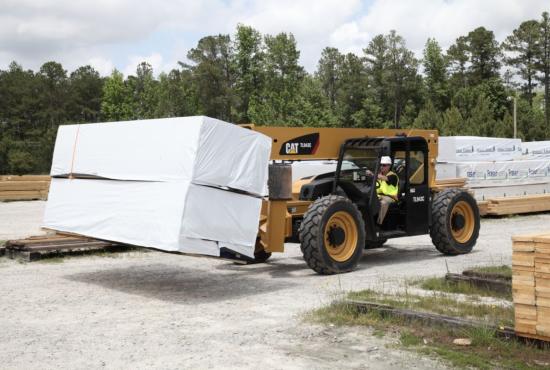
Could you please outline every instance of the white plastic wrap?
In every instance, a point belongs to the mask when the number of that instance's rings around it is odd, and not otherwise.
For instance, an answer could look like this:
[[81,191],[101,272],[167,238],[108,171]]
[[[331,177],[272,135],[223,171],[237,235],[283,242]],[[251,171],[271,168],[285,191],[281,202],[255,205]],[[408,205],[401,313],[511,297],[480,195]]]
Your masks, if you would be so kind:
[[80,234],[102,239],[172,251],[177,251],[184,205],[190,182],[156,182],[68,179],[52,178],[44,219],[44,226],[56,230]]
[[522,144],[523,154],[524,156],[532,159],[537,158],[550,158],[550,141],[538,141],[536,142],[523,142]]
[[70,174],[96,176],[102,178],[121,180],[167,181],[188,181],[215,186],[232,188],[256,194],[264,194],[268,171],[268,163],[271,147],[271,139],[262,134],[218,120],[202,116],[188,117],[60,126],[58,132],[52,163],[51,176],[64,176]]
[[550,183],[550,160],[519,160],[515,161],[483,162],[457,163],[457,177],[467,177],[469,188],[480,187],[506,186],[522,184],[533,184]]
[[96,238],[169,251],[175,251],[219,256],[219,248],[225,247],[251,257],[253,256],[262,199],[246,195],[194,184],[186,181],[156,182],[52,178],[44,220],[44,226],[56,230],[80,234]]
[[448,137],[440,136],[438,146],[438,162],[457,162],[480,161],[502,161],[518,159],[522,156],[522,145],[520,139],[497,138],[466,136],[454,136]]
[[456,178],[457,176],[457,163],[451,163],[447,162],[439,163],[440,162],[436,163],[436,179],[443,179]]

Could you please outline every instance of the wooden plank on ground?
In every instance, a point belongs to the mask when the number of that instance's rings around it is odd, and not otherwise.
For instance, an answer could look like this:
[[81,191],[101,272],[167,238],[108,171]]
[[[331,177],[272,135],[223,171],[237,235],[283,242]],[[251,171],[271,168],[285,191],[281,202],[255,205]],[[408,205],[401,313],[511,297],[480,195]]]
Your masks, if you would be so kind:
[[495,279],[473,276],[469,276],[461,274],[446,273],[445,279],[456,283],[460,282],[464,282],[478,287],[504,293],[507,293],[511,291],[511,282],[508,280],[499,279]]
[[77,253],[81,253],[103,251],[112,251],[127,250],[128,246],[108,241],[104,241],[81,236],[77,236],[53,234],[51,235],[44,235],[17,240],[11,240],[6,243],[6,254],[13,259],[19,259],[27,261],[35,261],[47,257]]

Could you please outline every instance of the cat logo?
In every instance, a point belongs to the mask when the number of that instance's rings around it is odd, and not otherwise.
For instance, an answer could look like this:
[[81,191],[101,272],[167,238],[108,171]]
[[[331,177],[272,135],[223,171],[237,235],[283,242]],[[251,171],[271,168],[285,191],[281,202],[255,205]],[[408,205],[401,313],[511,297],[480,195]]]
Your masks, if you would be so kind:
[[294,138],[287,141],[281,145],[279,155],[311,155],[315,154],[319,145],[319,133],[314,133]]
[[285,146],[285,153],[288,154],[298,154],[299,143],[286,143]]

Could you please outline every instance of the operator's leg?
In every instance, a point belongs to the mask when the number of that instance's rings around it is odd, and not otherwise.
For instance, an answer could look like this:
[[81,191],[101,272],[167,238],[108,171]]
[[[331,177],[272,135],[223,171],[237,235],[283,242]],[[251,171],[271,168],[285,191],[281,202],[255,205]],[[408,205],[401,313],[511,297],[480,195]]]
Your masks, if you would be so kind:
[[377,223],[381,225],[382,224],[388,210],[390,204],[394,202],[394,201],[391,197],[383,195],[381,195],[379,199],[380,201],[380,211],[379,211]]

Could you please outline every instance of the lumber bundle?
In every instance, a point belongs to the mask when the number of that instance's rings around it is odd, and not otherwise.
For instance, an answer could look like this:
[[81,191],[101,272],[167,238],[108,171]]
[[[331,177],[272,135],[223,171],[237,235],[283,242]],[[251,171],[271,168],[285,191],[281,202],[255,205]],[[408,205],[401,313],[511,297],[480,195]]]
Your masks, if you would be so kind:
[[488,206],[489,202],[487,201],[478,201],[477,203],[479,211],[480,216],[486,216],[488,211]]
[[437,179],[433,188],[434,191],[441,191],[447,188],[464,188],[466,184],[466,178],[448,178],[446,179]]
[[58,234],[51,234],[53,235],[35,236],[24,239],[15,240],[11,240],[6,243],[5,248],[6,255],[10,258],[28,261],[33,261],[48,257],[73,253],[105,251],[113,251],[120,248],[125,249],[126,247],[112,242],[99,240],[76,235]]
[[47,199],[50,182],[50,176],[46,175],[32,175],[16,176],[10,175],[8,176],[0,176],[0,201],[11,201],[45,199]]
[[503,215],[527,213],[550,211],[550,194],[542,194],[540,195],[532,195],[511,197],[495,198],[487,200],[486,209],[486,215]]
[[512,237],[513,243],[512,268],[512,285],[515,314],[515,330],[519,335],[550,341],[550,233],[548,234],[524,235]]

